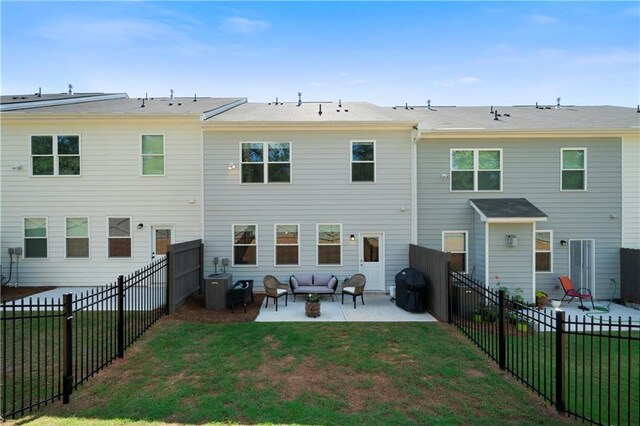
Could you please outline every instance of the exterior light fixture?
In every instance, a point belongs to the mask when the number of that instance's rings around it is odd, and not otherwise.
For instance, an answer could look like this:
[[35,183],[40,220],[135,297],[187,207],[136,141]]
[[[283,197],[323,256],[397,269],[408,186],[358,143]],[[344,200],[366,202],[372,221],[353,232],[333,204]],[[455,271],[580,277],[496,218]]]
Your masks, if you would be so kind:
[[565,240],[560,240],[560,245],[564,247],[568,246],[568,242]]
[[230,162],[228,166],[229,171],[230,170],[234,170],[236,167],[236,165],[232,162]]
[[139,223],[137,226],[137,229],[143,229],[144,226],[143,223]]
[[352,234],[350,236],[350,241],[355,241],[355,236],[356,235]]

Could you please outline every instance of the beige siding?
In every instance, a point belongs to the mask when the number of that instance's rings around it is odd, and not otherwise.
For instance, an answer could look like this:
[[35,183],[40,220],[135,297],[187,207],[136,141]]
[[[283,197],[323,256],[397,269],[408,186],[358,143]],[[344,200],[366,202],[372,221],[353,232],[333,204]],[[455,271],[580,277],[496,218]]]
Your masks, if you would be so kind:
[[[139,119],[135,122],[126,121],[87,119],[22,122],[13,122],[3,117],[2,130],[2,197],[2,241],[0,250],[4,271],[8,266],[7,247],[24,247],[22,236],[22,221],[24,217],[48,217],[48,259],[20,259],[19,285],[57,285],[66,286],[101,285],[114,281],[119,274],[126,274],[150,262],[150,249],[151,225],[171,225],[175,231],[174,241],[184,241],[201,237],[201,128],[196,118],[188,125],[183,121]],[[30,134],[79,134],[81,138],[81,177],[30,177]],[[140,170],[140,135],[146,133],[165,134],[166,176],[142,177]],[[133,255],[131,259],[107,259],[107,220],[107,216],[132,217],[132,245]],[[90,220],[90,259],[65,259],[65,218],[69,216],[87,216]],[[24,168],[16,172],[11,168],[20,163]],[[142,230],[135,229],[138,223],[145,224]]]
[[[204,168],[205,172],[205,255],[208,273],[213,273],[213,256],[232,258],[232,224],[258,224],[258,267],[231,267],[235,279],[254,279],[259,288],[265,275],[270,273],[287,282],[292,273],[309,272],[334,273],[341,280],[359,271],[358,242],[349,242],[349,235],[364,232],[385,232],[386,284],[391,284],[395,274],[408,265],[408,247],[411,236],[411,153],[409,132],[387,131],[312,131],[217,132],[207,129],[205,136]],[[291,141],[292,184],[240,184],[240,141]],[[376,140],[376,183],[350,183],[350,144],[351,140]],[[342,223],[342,266],[316,266],[316,227],[318,223]],[[300,224],[300,266],[274,266],[274,224]],[[234,170],[227,169],[230,161],[239,166]]]
[[640,248],[640,136],[626,137],[622,139],[623,197],[623,221],[622,246],[628,248]]

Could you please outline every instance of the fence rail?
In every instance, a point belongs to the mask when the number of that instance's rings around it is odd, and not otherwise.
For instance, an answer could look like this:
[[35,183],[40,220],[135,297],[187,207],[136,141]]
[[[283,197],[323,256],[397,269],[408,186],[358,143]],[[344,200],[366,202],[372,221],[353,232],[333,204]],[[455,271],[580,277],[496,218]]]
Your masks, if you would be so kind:
[[69,402],[73,390],[118,358],[124,356],[124,351],[167,311],[167,258],[162,258],[127,276],[120,276],[116,283],[75,295],[66,294],[59,300],[34,299],[14,301],[0,305],[0,327],[2,331],[2,359],[0,413],[1,419],[16,418],[52,401],[62,399],[64,403]]
[[640,424],[640,324],[620,318],[607,320],[566,315],[561,311],[538,310],[516,302],[501,291],[495,292],[485,287],[483,283],[469,279],[466,275],[449,270],[450,304],[449,322],[453,324],[502,368],[506,370],[539,395],[554,405],[558,411],[593,424]]

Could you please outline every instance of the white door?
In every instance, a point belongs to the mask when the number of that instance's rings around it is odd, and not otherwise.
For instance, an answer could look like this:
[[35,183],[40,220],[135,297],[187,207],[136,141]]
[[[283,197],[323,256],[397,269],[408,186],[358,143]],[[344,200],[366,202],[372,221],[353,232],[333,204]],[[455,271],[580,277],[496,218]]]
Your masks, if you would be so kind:
[[569,240],[569,253],[570,265],[569,274],[574,288],[586,288],[590,290],[595,297],[595,240]]
[[151,230],[152,234],[151,258],[152,260],[160,258],[166,256],[169,246],[173,241],[173,230],[171,226],[152,226]]
[[360,263],[359,272],[365,275],[366,279],[366,290],[381,291],[385,291],[385,272],[384,268],[385,262],[384,255],[384,234],[380,233],[362,233],[360,236],[359,249]]

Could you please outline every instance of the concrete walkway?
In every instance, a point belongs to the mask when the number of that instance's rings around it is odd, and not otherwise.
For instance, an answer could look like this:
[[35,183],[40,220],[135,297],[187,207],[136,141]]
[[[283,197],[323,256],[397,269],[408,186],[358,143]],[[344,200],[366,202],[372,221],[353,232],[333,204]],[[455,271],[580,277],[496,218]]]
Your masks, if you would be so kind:
[[436,322],[435,318],[427,313],[411,313],[398,308],[388,295],[378,294],[364,294],[365,306],[358,297],[356,310],[354,309],[351,297],[345,297],[345,303],[341,305],[341,295],[336,295],[337,300],[332,302],[328,296],[322,296],[321,301],[321,315],[316,318],[310,318],[305,316],[305,296],[298,296],[295,303],[290,293],[288,306],[284,306],[284,297],[280,298],[277,313],[273,299],[269,299],[269,304],[267,308],[263,302],[256,322]]

